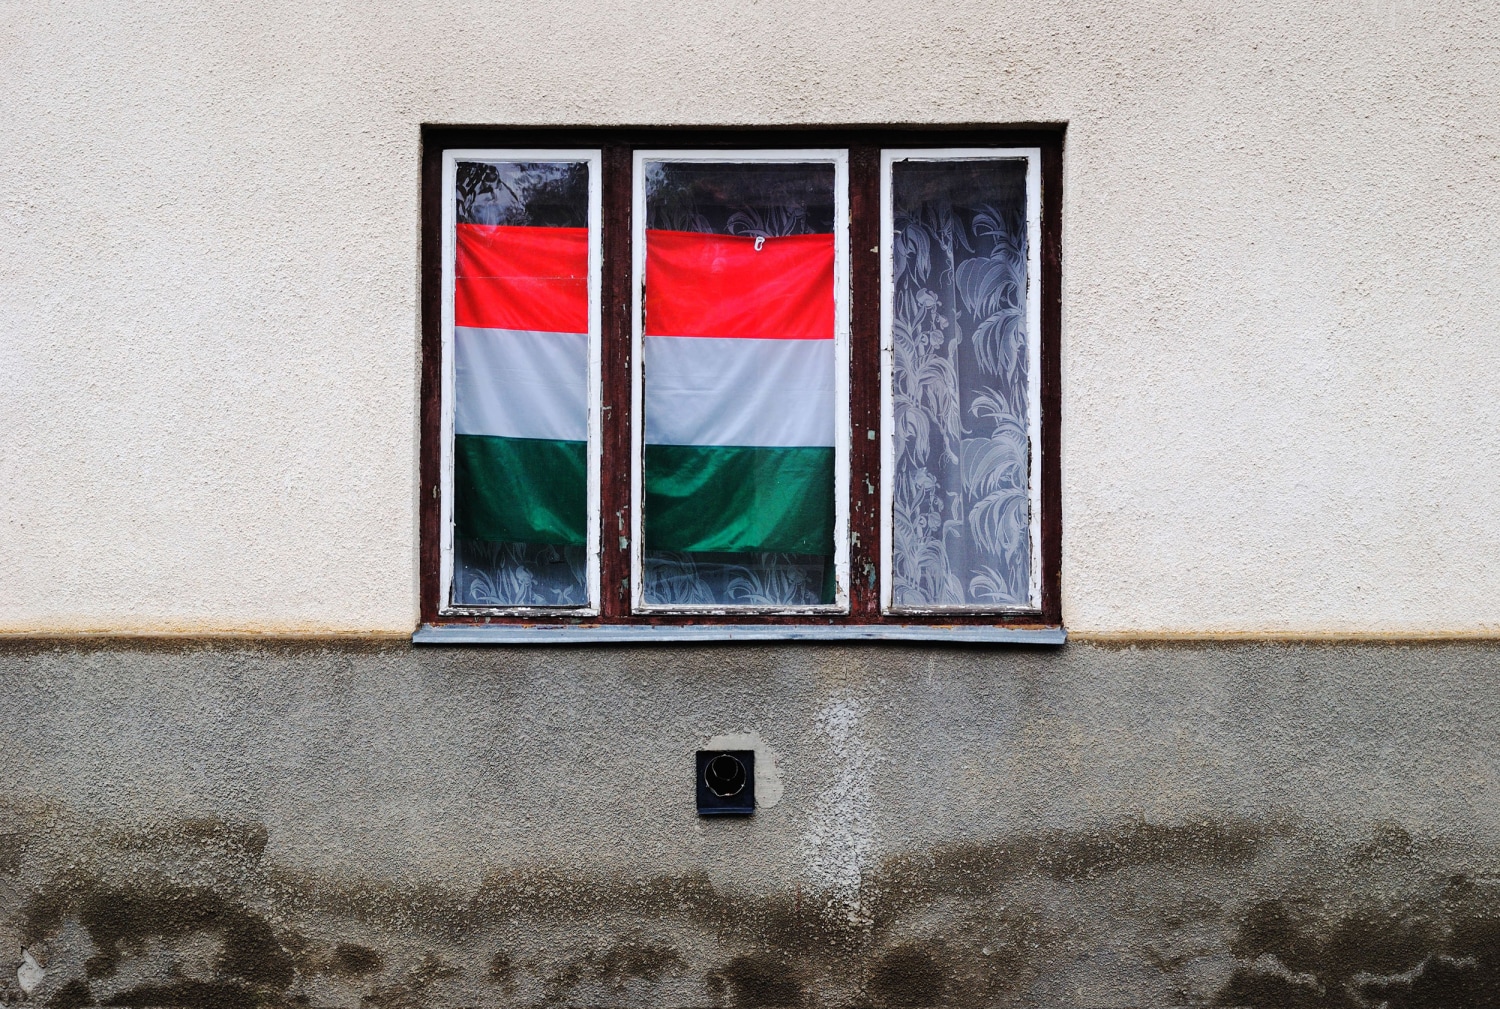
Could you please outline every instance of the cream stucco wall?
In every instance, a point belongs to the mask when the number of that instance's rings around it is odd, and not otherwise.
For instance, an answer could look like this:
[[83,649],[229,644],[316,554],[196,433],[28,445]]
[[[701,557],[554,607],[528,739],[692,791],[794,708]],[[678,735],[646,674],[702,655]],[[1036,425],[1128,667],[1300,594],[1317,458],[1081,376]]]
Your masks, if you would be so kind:
[[1500,16],[1490,2],[1103,2],[704,0],[692,3],[6,3],[0,22],[0,630],[409,630],[416,618],[417,173],[419,123],[1066,122],[1064,357],[1065,619],[1074,632],[1500,633],[1500,62]]

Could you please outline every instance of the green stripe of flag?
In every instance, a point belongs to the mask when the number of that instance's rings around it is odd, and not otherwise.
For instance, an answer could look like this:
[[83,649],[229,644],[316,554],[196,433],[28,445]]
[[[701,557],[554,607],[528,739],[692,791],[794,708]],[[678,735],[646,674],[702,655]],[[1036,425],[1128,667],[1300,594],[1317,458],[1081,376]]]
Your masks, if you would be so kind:
[[772,551],[829,556],[833,554],[834,502],[834,449],[826,447],[747,447],[647,445],[645,449],[645,547],[652,550],[707,551]]
[[500,542],[582,545],[586,540],[587,508],[586,442],[462,435],[455,436],[454,507],[455,534],[458,538]]

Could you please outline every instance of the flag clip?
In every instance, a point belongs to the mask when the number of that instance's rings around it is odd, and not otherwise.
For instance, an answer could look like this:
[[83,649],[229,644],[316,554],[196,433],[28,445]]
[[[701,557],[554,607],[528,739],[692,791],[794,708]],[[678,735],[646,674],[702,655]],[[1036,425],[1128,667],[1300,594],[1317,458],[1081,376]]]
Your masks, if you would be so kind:
[[762,250],[765,242],[765,236],[756,236],[754,244],[754,250],[758,252]]

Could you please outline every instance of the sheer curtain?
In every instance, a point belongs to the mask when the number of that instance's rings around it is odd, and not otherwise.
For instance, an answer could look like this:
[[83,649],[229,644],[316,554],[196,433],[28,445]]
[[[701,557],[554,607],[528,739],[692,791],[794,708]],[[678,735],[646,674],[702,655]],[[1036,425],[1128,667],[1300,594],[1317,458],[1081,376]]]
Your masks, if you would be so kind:
[[1031,563],[1027,295],[1026,165],[1020,160],[920,161],[895,161],[892,168],[893,369],[892,602],[897,607],[1027,604]]

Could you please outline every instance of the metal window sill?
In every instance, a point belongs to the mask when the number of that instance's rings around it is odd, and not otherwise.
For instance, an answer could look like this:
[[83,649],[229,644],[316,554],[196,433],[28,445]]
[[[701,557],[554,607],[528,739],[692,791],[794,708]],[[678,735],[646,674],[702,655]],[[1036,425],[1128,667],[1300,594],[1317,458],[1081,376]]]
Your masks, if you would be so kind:
[[679,644],[729,642],[803,641],[816,642],[880,641],[958,644],[1007,644],[1061,646],[1068,636],[1063,627],[1020,627],[957,625],[735,625],[731,624],[665,625],[519,625],[515,624],[459,625],[423,624],[412,636],[413,643],[432,645],[564,645],[595,644]]

